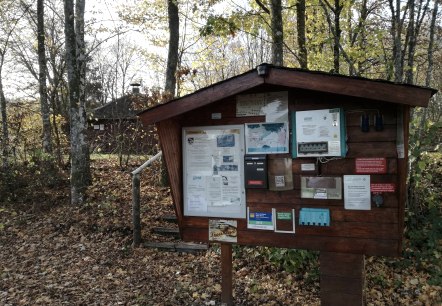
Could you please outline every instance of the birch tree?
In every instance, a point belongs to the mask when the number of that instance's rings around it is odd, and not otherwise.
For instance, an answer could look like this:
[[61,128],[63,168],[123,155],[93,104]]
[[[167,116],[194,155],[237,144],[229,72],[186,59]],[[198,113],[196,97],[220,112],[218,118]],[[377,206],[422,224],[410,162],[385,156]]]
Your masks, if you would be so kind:
[[71,156],[71,171],[70,175],[71,187],[71,204],[76,205],[84,204],[86,189],[90,182],[89,156],[88,145],[86,139],[86,127],[85,96],[84,91],[85,77],[84,26],[84,18],[85,0],[76,0],[75,13],[73,0],[64,0],[65,28],[66,63],[67,67],[69,94],[69,105]]

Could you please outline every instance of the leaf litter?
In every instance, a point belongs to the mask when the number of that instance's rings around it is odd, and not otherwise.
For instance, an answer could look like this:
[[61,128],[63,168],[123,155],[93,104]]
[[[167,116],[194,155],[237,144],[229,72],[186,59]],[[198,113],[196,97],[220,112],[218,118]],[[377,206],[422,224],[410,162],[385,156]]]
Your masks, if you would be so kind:
[[[131,179],[129,171],[121,171],[112,160],[93,160],[92,168],[94,181],[88,192],[88,201],[83,207],[70,207],[68,197],[60,197],[60,190],[45,190],[47,200],[53,194],[53,202],[39,204],[46,209],[37,210],[39,198],[34,199],[33,209],[27,209],[27,203],[3,203],[0,210],[0,223],[3,227],[0,231],[0,305],[221,305],[220,297],[221,291],[220,248],[215,243],[207,251],[194,254],[162,251],[145,248],[132,248],[131,211]],[[233,296],[235,305],[320,305],[319,279],[307,282],[302,276],[280,270],[259,253],[259,248],[239,247],[235,249],[233,267]],[[390,259],[370,257],[366,260],[365,305],[439,305],[442,289],[428,284],[429,275],[412,267],[400,268],[387,264]],[[158,186],[160,169],[158,165],[150,168],[141,177],[142,225],[142,236],[144,241],[173,241],[174,237],[165,237],[152,233],[152,227],[172,225],[161,220],[161,216],[174,214],[169,189]],[[68,186],[64,186],[63,194],[69,195]]]

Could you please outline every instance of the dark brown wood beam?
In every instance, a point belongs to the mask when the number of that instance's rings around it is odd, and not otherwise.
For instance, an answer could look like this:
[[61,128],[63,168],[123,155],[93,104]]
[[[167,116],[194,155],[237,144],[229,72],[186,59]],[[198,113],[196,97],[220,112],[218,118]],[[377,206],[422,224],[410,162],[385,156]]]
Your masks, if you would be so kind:
[[320,287],[321,305],[363,305],[363,290],[365,281],[364,260],[364,255],[326,252],[320,252]]
[[144,125],[152,124],[162,120],[168,119],[185,113],[225,98],[242,92],[260,85],[264,83],[263,77],[258,76],[256,70],[252,70],[252,71],[225,81],[216,84],[191,94],[174,100],[165,104],[159,105],[144,112],[139,115]]
[[229,306],[233,305],[233,295],[232,272],[233,268],[232,261],[232,245],[223,243],[221,246],[221,266],[222,282],[221,286],[222,290],[221,295],[221,302],[225,305]]
[[435,91],[429,88],[389,83],[385,81],[376,81],[365,79],[360,79],[322,73],[295,71],[287,69],[279,69],[274,67],[270,69],[268,76],[265,79],[266,84],[269,84],[316,91],[350,96],[354,97],[363,98],[414,106],[420,106],[424,107],[428,106],[429,100]]
[[167,167],[169,180],[175,211],[180,229],[181,229],[181,223],[183,219],[182,202],[182,166],[181,157],[182,153],[181,138],[181,127],[179,123],[172,119],[157,122],[157,127],[163,154],[163,157]]

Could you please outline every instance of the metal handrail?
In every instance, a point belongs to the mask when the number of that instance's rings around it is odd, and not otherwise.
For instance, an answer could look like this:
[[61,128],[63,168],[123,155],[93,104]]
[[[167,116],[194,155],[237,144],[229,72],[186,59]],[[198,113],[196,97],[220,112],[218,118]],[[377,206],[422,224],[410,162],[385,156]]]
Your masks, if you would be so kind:
[[133,224],[133,246],[136,247],[140,244],[141,240],[141,231],[140,208],[140,174],[143,170],[151,165],[151,164],[162,156],[162,151],[159,151],[156,155],[151,158],[131,173],[132,175],[132,202]]

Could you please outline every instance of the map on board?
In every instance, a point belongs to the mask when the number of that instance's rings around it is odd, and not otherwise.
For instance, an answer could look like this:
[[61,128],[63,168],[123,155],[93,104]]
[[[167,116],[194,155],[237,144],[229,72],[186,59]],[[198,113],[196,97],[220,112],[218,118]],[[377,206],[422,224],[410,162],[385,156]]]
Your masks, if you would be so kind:
[[246,154],[264,154],[287,153],[289,152],[289,139],[288,137],[289,133],[288,126],[287,122],[283,122],[279,123],[260,123],[246,124]]

